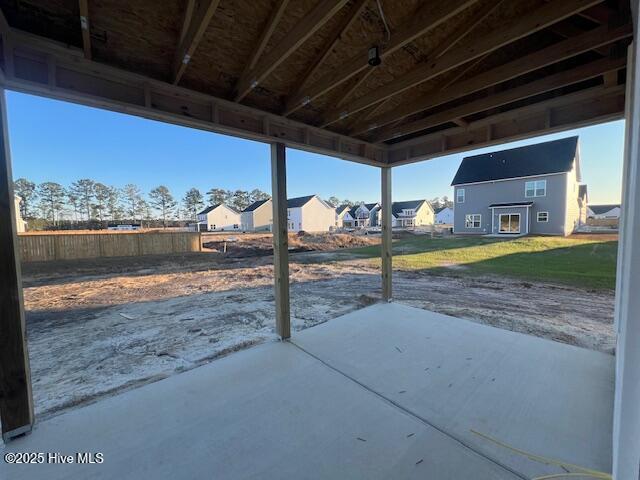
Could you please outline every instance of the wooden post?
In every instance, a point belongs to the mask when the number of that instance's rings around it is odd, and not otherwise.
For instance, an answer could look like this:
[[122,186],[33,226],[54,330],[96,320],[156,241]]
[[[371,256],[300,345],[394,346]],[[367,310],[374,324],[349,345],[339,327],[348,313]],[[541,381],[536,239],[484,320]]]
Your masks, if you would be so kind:
[[31,431],[33,420],[33,409],[30,372],[25,332],[25,323],[21,283],[21,276],[14,204],[13,182],[7,124],[6,99],[4,89],[0,89],[0,247],[0,418],[2,425],[2,436],[5,441]]
[[275,284],[276,319],[276,331],[283,340],[291,337],[290,328],[289,270],[288,259],[288,226],[286,180],[286,164],[285,145],[280,143],[271,143],[272,201],[273,213],[274,274]]
[[382,214],[382,249],[381,253],[382,257],[382,297],[384,301],[390,302],[392,299],[392,192],[391,167],[381,167],[381,192]]
[[[637,293],[640,289],[640,243],[637,238],[640,232],[640,53],[637,38],[629,47],[625,116],[625,144],[623,174],[622,201],[617,269],[615,316],[615,323],[617,332],[616,359],[616,373],[613,430],[613,479],[637,479],[640,465],[640,297]],[[638,32],[638,11],[634,10],[635,31]]]

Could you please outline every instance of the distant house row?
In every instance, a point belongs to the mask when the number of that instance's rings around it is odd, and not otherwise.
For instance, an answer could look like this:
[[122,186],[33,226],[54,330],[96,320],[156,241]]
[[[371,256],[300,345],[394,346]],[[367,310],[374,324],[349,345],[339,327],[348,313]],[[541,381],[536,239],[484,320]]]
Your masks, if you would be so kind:
[[[292,232],[305,231],[311,232],[377,227],[381,226],[381,205],[377,203],[361,204],[357,206],[344,205],[335,208],[316,195],[287,199],[288,230]],[[259,200],[240,211],[221,203],[207,208],[198,214],[196,229],[200,231],[270,231],[272,227],[272,200]],[[441,216],[436,219],[436,213],[427,199],[414,201],[394,202],[392,206],[392,228],[411,228],[452,222],[450,209],[439,209]]]

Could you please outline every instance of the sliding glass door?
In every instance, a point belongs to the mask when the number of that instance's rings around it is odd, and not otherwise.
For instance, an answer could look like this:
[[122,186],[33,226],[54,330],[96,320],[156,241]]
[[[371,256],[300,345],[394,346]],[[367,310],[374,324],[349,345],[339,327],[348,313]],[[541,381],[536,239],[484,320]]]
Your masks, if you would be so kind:
[[499,214],[499,233],[514,234],[520,234],[520,214]]

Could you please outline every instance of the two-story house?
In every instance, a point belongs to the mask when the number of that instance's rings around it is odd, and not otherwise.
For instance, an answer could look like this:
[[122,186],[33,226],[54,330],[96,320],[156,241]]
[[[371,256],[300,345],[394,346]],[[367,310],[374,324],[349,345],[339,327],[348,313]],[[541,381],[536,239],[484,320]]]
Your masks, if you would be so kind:
[[329,231],[335,229],[335,208],[333,207],[316,195],[312,195],[301,197],[287,199],[288,230],[292,232],[304,231],[311,232]]
[[353,226],[357,228],[362,228],[378,226],[378,213],[380,210],[380,203],[362,203],[359,205],[355,206],[350,209],[350,216],[352,217],[354,224]]
[[206,208],[197,215],[197,230],[202,231],[218,231],[239,230],[241,222],[241,213],[230,207],[221,203]]
[[347,205],[341,205],[336,208],[336,220],[335,224],[336,228],[351,228],[355,226],[354,218],[350,215],[351,206]]
[[[417,200],[397,202],[392,202],[392,228],[410,228],[435,225],[435,212],[431,204],[426,199],[421,200]],[[381,225],[382,210],[378,210],[377,215],[378,225]]]
[[241,212],[241,227],[243,231],[272,231],[272,213],[273,207],[271,199],[265,199],[253,202]]
[[529,234],[569,235],[580,225],[580,194],[586,190],[580,188],[581,175],[578,136],[464,158],[452,182],[454,189],[454,234],[524,235]]

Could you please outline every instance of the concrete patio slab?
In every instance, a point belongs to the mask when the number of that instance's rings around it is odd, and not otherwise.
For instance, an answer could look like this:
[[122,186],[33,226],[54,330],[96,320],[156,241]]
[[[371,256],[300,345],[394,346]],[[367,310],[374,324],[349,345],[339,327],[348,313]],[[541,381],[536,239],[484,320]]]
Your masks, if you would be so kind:
[[559,468],[542,465],[493,444],[472,433],[474,429],[521,449],[600,471],[611,472],[613,399],[614,395],[614,356],[526,335],[498,329],[427,311],[392,303],[375,305],[349,314],[298,334],[292,341],[331,366],[480,452],[528,476],[564,472]]
[[558,469],[533,464],[476,438],[467,431],[472,427],[520,447],[603,470],[610,468],[612,357],[467,322],[398,304],[375,305],[297,334],[293,343],[272,342],[240,352],[195,369],[38,423],[32,434],[9,443],[1,452],[40,452],[72,455],[78,452],[103,453],[104,463],[95,465],[59,464],[11,465],[0,463],[0,478],[20,479],[207,479],[290,478],[409,479],[413,478],[511,480]]

